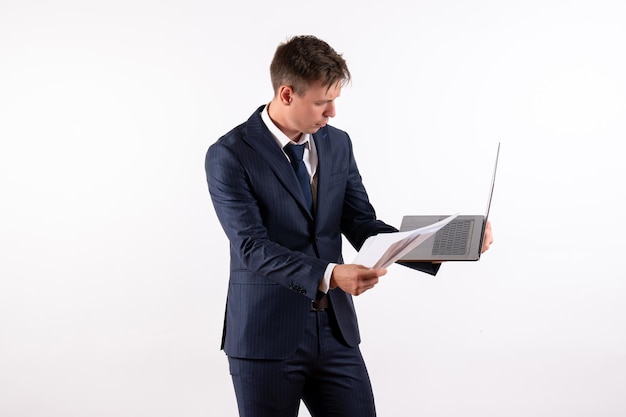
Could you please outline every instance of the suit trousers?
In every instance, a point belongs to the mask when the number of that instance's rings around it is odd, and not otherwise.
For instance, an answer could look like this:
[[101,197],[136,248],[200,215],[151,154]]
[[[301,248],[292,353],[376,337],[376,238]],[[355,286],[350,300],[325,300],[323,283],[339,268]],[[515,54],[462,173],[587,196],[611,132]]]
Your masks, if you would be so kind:
[[256,359],[228,358],[239,410],[240,417],[297,417],[301,399],[313,417],[372,417],[376,415],[373,394],[369,377],[362,355],[358,347],[350,347],[342,342],[332,310],[310,311],[302,341],[295,353],[283,360],[260,360]]

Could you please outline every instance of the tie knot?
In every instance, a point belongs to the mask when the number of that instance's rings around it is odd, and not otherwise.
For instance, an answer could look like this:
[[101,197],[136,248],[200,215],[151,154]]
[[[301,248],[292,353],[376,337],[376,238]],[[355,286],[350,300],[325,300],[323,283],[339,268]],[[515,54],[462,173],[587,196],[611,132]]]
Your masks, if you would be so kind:
[[305,144],[301,144],[299,145],[292,143],[290,143],[284,147],[284,149],[287,154],[292,162],[299,161],[303,160],[303,156]]

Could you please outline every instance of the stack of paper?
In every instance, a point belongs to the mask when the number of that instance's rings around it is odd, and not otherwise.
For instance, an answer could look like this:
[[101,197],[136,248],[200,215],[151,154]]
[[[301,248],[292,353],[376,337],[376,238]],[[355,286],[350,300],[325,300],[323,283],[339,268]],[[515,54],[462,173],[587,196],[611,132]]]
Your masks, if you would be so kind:
[[354,259],[352,263],[361,265],[372,268],[385,268],[392,264],[433,235],[456,217],[458,213],[430,225],[413,230],[401,232],[389,233],[383,233],[370,237],[366,240]]

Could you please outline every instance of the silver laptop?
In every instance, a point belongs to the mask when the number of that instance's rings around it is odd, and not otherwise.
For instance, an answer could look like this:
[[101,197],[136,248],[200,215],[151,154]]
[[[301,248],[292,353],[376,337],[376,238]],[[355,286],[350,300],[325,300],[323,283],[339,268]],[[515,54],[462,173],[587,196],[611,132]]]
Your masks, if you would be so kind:
[[[483,239],[492,199],[500,148],[500,142],[498,144],[496,159],[489,192],[487,206],[485,215],[460,215],[420,245],[397,261],[399,263],[445,261],[476,261],[480,258]],[[400,231],[407,231],[426,226],[448,217],[448,215],[405,215],[402,220]]]

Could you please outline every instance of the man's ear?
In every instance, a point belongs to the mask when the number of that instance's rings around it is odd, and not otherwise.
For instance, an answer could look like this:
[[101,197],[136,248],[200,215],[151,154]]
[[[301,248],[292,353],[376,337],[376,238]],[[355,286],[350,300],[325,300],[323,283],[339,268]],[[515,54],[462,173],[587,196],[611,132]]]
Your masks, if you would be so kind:
[[284,105],[290,105],[293,99],[294,92],[292,87],[287,85],[284,85],[279,88],[279,97],[281,101]]

